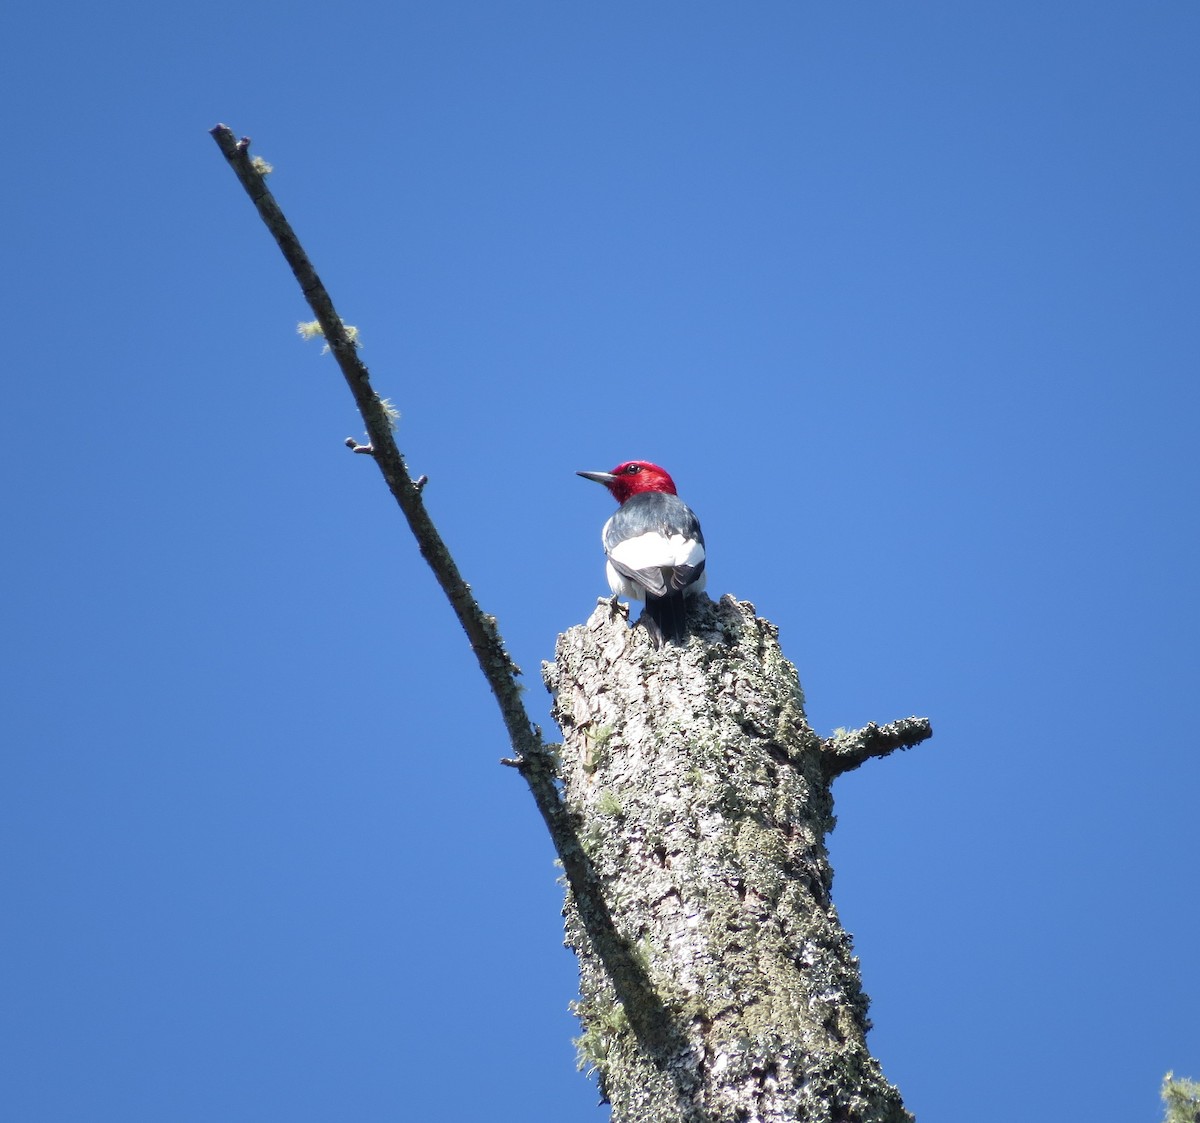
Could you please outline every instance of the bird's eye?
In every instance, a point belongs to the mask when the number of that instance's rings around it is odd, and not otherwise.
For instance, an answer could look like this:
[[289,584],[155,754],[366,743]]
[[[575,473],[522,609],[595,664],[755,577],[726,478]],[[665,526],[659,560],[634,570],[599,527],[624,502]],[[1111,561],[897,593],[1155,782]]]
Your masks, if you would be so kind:
[[631,464],[626,467],[625,472],[631,475],[639,473],[642,470],[640,465],[635,464]]

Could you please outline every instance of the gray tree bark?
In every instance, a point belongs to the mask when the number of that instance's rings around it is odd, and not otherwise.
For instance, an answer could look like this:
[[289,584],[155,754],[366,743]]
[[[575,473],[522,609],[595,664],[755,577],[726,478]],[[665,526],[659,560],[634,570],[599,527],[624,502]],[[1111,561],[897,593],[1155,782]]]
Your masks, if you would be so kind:
[[866,1046],[868,1003],[848,937],[830,899],[832,875],[824,840],[834,823],[831,781],[839,773],[931,735],[928,722],[916,718],[822,740],[807,724],[797,673],[779,649],[776,629],[744,602],[700,598],[690,611],[690,641],[655,651],[642,628],[631,628],[610,601],[602,601],[588,622],[565,632],[544,675],[563,736],[560,780],[587,874],[603,888],[603,916],[587,901],[582,914],[570,889],[565,909],[567,942],[580,958],[580,1063],[595,1070],[615,1123],[904,1123],[913,1119]]
[[480,608],[423,504],[424,475],[414,481],[392,434],[394,412],[372,388],[368,371],[303,247],[265,183],[266,164],[249,157],[250,140],[219,124],[210,131],[291,267],[362,413],[370,444],[345,443],[374,459],[460,622],[499,706],[515,756],[505,761],[524,777],[561,860],[568,886],[567,935],[581,963],[581,1054],[597,1071],[618,1123],[712,1123],[791,1120],[815,1123],[900,1123],[911,1118],[866,1048],[867,1006],[849,941],[828,898],[832,877],[823,840],[833,823],[830,783],[837,774],[930,736],[929,722],[913,718],[820,740],[807,725],[796,672],[780,653],[774,627],[736,600],[700,598],[690,611],[692,638],[686,647],[653,650],[643,629],[631,631],[607,600],[588,622],[560,637],[557,661],[544,669],[566,743],[548,746],[524,708],[518,670],[504,647],[495,619]]

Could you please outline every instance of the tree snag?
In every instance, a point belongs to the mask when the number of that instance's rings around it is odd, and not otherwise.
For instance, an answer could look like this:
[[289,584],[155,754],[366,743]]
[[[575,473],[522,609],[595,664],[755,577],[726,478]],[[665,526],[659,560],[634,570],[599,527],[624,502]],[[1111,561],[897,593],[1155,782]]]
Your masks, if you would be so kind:
[[[899,1123],[912,1119],[866,1047],[867,1004],[851,945],[830,899],[832,875],[824,840],[834,823],[830,779],[846,768],[845,737],[823,741],[808,727],[797,673],[780,651],[774,626],[756,616],[753,606],[726,596],[717,604],[702,596],[690,610],[688,645],[653,650],[641,628],[631,629],[602,602],[589,621],[559,637],[556,661],[543,669],[565,739],[561,751],[564,795],[604,892],[617,932],[640,965],[672,1031],[654,1048],[635,1029],[642,1017],[612,983],[593,950],[570,893],[565,910],[568,942],[580,956],[580,1062],[596,1069],[615,1123],[733,1121],[828,1123]],[[928,722],[912,718],[876,735],[847,735],[860,750],[872,744],[878,756],[930,736]]]
[[464,630],[500,709],[514,754],[508,761],[526,780],[565,870],[567,938],[581,960],[581,1059],[596,1070],[616,1123],[904,1123],[912,1118],[866,1048],[867,1006],[854,956],[829,897],[832,875],[823,839],[833,825],[831,783],[838,774],[931,736],[928,720],[913,718],[820,740],[807,725],[797,673],[780,652],[774,626],[756,617],[753,606],[725,597],[715,604],[703,595],[690,607],[687,643],[658,650],[606,598],[588,622],[559,636],[556,661],[543,668],[565,744],[548,746],[524,709],[516,666],[506,651],[495,619],[481,610],[424,505],[425,475],[414,480],[392,434],[393,408],[378,395],[332,300],[264,180],[270,166],[249,155],[249,140],[218,124],[212,134],[292,269],[362,414],[369,443],[346,440],[347,447],[375,462]]

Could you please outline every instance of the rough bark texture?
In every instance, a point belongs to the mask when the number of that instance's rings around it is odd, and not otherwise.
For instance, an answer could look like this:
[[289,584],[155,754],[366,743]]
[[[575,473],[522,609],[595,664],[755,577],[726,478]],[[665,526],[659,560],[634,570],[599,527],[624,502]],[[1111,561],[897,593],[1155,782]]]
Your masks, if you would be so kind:
[[588,621],[560,636],[555,663],[544,666],[563,740],[561,770],[565,798],[587,861],[602,883],[613,930],[637,979],[632,988],[616,982],[595,949],[569,891],[565,910],[567,939],[581,960],[581,1060],[596,1070],[616,1123],[799,1121],[806,1123],[902,1123],[912,1118],[866,1048],[867,1004],[850,941],[829,898],[832,875],[823,838],[834,824],[830,778],[870,755],[880,755],[929,736],[928,723],[903,731],[908,723],[822,740],[808,727],[797,673],[780,651],[774,626],[756,617],[753,606],[725,597],[718,604],[702,597],[690,610],[690,641],[654,651],[643,628],[631,628],[607,600]]
[[596,1069],[614,1107],[614,1123],[643,1123],[795,1120],[816,1123],[898,1123],[911,1118],[865,1048],[867,1004],[848,942],[828,897],[831,875],[822,839],[833,823],[829,785],[833,776],[930,736],[929,722],[915,718],[820,739],[807,727],[797,675],[778,648],[773,627],[730,598],[693,605],[689,645],[653,650],[643,629],[631,631],[607,601],[588,623],[561,636],[557,662],[545,668],[565,742],[560,762],[530,720],[494,618],[482,612],[423,505],[424,476],[413,482],[391,432],[391,418],[317,274],[249,154],[249,141],[220,124],[211,131],[296,275],[362,413],[371,444],[346,443],[374,458],[469,638],[502,712],[516,756],[509,761],[527,780],[562,861],[568,885],[567,933],[581,960],[581,1052]]

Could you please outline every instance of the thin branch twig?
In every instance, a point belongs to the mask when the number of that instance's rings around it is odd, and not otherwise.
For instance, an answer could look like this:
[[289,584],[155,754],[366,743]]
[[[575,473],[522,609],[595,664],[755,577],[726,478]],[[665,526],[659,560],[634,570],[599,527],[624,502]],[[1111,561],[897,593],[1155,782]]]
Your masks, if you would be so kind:
[[422,554],[445,593],[469,639],[483,673],[498,702],[512,745],[521,759],[543,750],[540,731],[531,723],[523,705],[516,677],[521,671],[507,654],[493,618],[480,609],[449,551],[425,509],[420,493],[394,440],[387,410],[371,386],[369,373],[308,256],[249,155],[249,139],[236,140],[230,128],[220,124],[210,131],[282,251],[323,331],[324,337],[344,376],[364,420],[372,454],[392,494],[406,518]]
[[422,554],[445,593],[470,642],[481,669],[499,705],[515,756],[511,762],[526,780],[549,831],[587,931],[639,1036],[652,1045],[673,1039],[675,1029],[640,963],[616,930],[597,873],[581,845],[574,821],[559,793],[553,752],[525,711],[516,677],[521,673],[505,649],[495,618],[481,610],[426,510],[421,496],[427,477],[413,480],[394,438],[388,409],[371,387],[369,373],[308,256],[249,155],[250,138],[237,139],[227,126],[218,124],[210,132],[269,229],[292,270],[357,403],[370,441],[366,446],[348,438],[347,447],[373,458],[407,521]]

